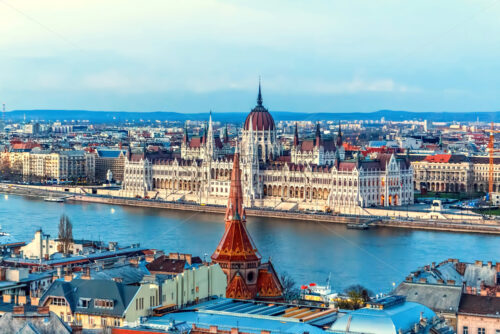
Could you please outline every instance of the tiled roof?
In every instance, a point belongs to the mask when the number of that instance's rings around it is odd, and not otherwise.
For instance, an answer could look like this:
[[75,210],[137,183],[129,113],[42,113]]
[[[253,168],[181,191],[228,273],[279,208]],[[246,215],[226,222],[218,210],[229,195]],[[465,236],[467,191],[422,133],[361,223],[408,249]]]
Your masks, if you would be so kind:
[[451,154],[435,154],[437,155],[433,155],[427,156],[424,160],[424,161],[434,163],[445,163],[449,162],[452,156]]
[[[75,279],[70,282],[59,280],[54,281],[47,291],[44,294],[40,300],[42,306],[49,297],[64,297],[69,304],[72,312],[88,314],[96,314],[118,316],[122,316],[138,290],[138,286],[127,285],[108,280],[89,280]],[[94,302],[95,299],[105,299],[114,301],[114,308],[105,308],[95,307]],[[83,307],[80,303],[81,298],[89,299],[88,307]]]
[[475,295],[464,294],[460,302],[459,309],[459,313],[475,314],[482,315],[490,315],[498,317],[500,310],[500,297],[483,296]]
[[124,150],[116,150],[102,149],[98,149],[97,152],[98,156],[102,158],[117,158],[119,157],[121,153],[126,154],[126,151]]
[[186,264],[186,260],[180,259],[169,259],[167,255],[162,255],[156,259],[152,262],[147,264],[146,267],[150,272],[155,273],[176,273],[178,274],[183,272],[185,268]]
[[420,303],[430,308],[435,311],[440,312],[453,313],[458,311],[460,300],[462,293],[462,286],[439,284],[427,284],[403,282],[396,289],[394,293],[397,295],[401,295],[406,296],[407,301]]

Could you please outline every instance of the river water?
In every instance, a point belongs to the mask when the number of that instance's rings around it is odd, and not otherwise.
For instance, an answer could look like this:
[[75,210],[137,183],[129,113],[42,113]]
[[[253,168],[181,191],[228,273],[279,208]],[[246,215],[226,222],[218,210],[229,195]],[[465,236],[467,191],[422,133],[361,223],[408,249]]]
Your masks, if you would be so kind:
[[[484,260],[500,261],[500,236],[422,231],[402,229],[378,228],[363,231],[346,229],[344,225],[253,217],[248,217],[247,227],[263,258],[271,258],[278,273],[287,272],[299,284],[315,283],[324,284],[330,272],[333,289],[341,290],[352,284],[362,284],[376,292],[388,292],[394,284],[399,284],[407,274],[421,266],[451,258],[457,258],[463,261]],[[0,196],[0,223],[4,231],[9,232],[18,240],[27,241],[31,240],[36,229],[40,228],[56,237],[60,215],[65,214],[72,220],[74,237],[108,241],[117,241],[122,244],[140,243],[144,247],[162,249],[166,252],[185,252],[208,258],[216,247],[224,231],[223,215],[166,210],[81,203],[56,203],[14,195]]]

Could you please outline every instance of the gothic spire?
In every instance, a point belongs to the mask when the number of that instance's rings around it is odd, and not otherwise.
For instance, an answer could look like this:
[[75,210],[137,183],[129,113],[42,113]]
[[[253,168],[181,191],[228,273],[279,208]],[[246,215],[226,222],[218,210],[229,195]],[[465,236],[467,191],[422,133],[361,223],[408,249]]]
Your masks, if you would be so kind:
[[226,211],[225,220],[227,222],[234,220],[238,220],[245,221],[245,216],[243,206],[243,195],[241,183],[241,173],[239,160],[240,156],[238,148],[238,141],[236,144],[231,175],[231,179],[229,196],[228,203]]
[[183,142],[186,143],[190,142],[189,141],[188,132],[187,126],[187,123],[185,123],[184,132]]
[[316,125],[316,143],[315,143],[318,148],[320,146],[321,138],[321,134],[319,121]]
[[259,76],[259,86],[258,91],[257,104],[258,106],[262,106],[263,105],[263,101],[261,91],[261,81]]
[[295,124],[294,142],[294,146],[297,147],[299,145],[298,128],[297,121]]
[[339,119],[339,127],[336,141],[336,145],[337,147],[341,147],[343,144],[342,134],[341,129],[341,123]]
[[227,122],[225,125],[224,140],[225,143],[228,143],[229,141],[228,127]]

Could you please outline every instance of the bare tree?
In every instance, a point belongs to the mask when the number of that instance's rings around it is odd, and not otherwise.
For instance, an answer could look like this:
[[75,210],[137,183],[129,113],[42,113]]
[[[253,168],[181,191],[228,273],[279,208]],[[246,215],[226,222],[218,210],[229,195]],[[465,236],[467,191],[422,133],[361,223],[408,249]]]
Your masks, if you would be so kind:
[[60,219],[59,226],[59,233],[58,238],[60,242],[59,247],[59,251],[63,253],[64,254],[69,254],[70,249],[72,242],[73,244],[72,224],[68,217],[67,216],[63,214]]
[[283,290],[283,296],[286,301],[290,301],[298,299],[300,295],[300,291],[299,290],[296,286],[296,282],[294,280],[287,272],[283,272],[280,277],[281,282]]

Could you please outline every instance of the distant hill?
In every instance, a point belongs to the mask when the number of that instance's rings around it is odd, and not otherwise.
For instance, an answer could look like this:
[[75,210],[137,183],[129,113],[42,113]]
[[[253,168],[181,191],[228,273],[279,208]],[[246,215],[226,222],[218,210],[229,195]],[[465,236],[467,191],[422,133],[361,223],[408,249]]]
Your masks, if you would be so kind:
[[[145,121],[166,121],[207,120],[209,113],[193,113],[187,114],[167,111],[145,112],[103,111],[73,110],[14,110],[6,114],[6,118],[17,121],[22,120],[25,115],[27,120],[61,121],[80,120],[88,120],[94,123],[98,123],[118,121],[140,121],[141,119]],[[494,112],[418,112],[383,110],[367,113],[300,113],[281,111],[270,111],[276,121],[285,120],[295,121],[304,120],[318,121],[316,120],[379,120],[383,117],[387,120],[399,121],[408,120],[451,121],[469,122],[477,120],[487,122],[500,120],[500,111]],[[216,121],[232,123],[240,123],[244,121],[248,113],[237,112],[233,113],[214,113],[212,118]]]

